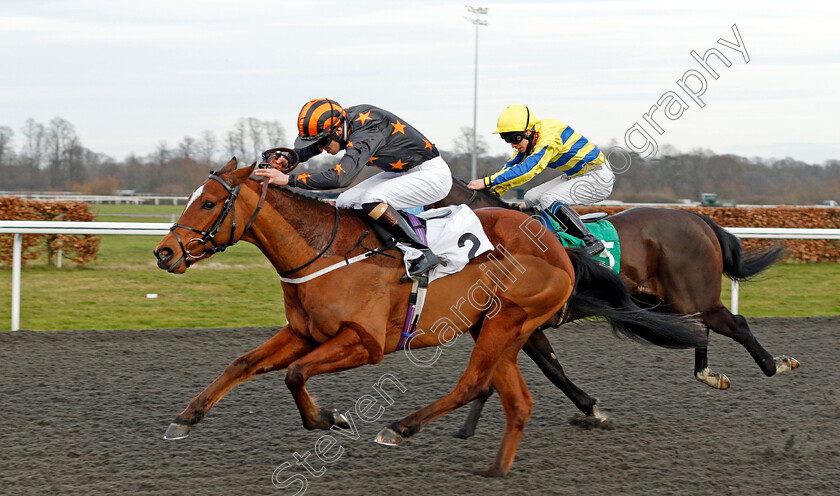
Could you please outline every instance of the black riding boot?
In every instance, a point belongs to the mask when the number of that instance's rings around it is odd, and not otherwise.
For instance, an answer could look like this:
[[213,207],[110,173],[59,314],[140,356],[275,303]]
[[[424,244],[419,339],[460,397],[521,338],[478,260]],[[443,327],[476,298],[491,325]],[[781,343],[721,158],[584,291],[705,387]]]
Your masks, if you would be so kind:
[[569,234],[579,237],[585,243],[584,250],[591,255],[596,255],[605,249],[604,244],[591,233],[584,223],[573,209],[567,205],[560,202],[555,202],[546,210],[550,213],[564,226],[571,231]]
[[420,250],[422,255],[411,262],[408,271],[410,277],[415,277],[424,274],[439,264],[439,259],[420,238],[414,230],[396,209],[384,203],[362,205],[364,211],[380,225],[386,229],[395,239],[405,242]]

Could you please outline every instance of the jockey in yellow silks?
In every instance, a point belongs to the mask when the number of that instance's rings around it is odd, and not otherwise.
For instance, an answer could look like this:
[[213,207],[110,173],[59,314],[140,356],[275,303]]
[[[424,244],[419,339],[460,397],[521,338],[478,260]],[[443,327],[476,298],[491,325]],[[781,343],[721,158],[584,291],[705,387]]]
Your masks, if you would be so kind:
[[584,241],[586,251],[595,255],[604,249],[603,244],[593,236],[569,205],[590,205],[607,198],[611,192],[615,177],[603,153],[598,147],[568,125],[556,119],[549,118],[540,120],[526,106],[513,105],[506,108],[499,117],[494,134],[498,134],[517,151],[500,171],[487,177],[476,179],[468,183],[471,189],[488,189],[496,195],[502,195],[511,188],[526,183],[548,167],[561,172],[560,176],[530,190],[525,195],[526,205],[544,210],[555,216],[573,235],[577,235]]

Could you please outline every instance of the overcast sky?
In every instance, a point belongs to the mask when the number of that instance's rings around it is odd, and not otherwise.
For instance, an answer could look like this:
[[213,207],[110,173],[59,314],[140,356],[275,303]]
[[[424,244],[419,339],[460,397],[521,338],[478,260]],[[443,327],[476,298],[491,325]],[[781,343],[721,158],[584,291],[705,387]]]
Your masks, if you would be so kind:
[[[121,159],[131,153],[146,155],[163,139],[173,148],[185,135],[196,137],[207,128],[221,138],[241,116],[280,121],[291,137],[299,109],[310,98],[328,96],[347,106],[368,102],[392,111],[416,127],[441,148],[450,150],[461,126],[472,126],[475,29],[462,2],[235,0],[54,1],[0,0],[0,124],[12,128],[19,146],[21,125],[30,117],[46,125],[56,115],[73,124],[85,147]],[[625,134],[637,124],[633,143],[641,149],[645,139],[685,151],[700,147],[750,157],[791,157],[813,163],[840,158],[837,120],[840,115],[840,4],[826,1],[590,1],[519,2],[482,1],[489,25],[480,27],[477,128],[496,154],[510,151],[492,132],[499,112],[512,103],[528,105],[538,117],[559,118],[605,149],[614,140],[626,148]],[[708,63],[719,76],[716,80],[689,54],[693,49],[701,57],[714,47],[732,64],[728,67],[714,54]],[[735,24],[745,53],[718,42],[739,46]],[[699,93],[705,80],[705,92],[695,100],[687,92]],[[658,102],[670,105],[667,117],[664,106],[649,112]]]

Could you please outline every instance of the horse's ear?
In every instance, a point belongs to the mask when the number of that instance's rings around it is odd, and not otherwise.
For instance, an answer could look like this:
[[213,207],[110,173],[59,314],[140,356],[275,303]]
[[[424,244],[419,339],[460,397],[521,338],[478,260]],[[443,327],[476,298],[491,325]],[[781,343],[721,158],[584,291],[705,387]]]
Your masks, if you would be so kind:
[[228,178],[229,183],[232,187],[243,182],[249,178],[252,174],[256,166],[256,161],[250,166],[235,170]]
[[237,166],[237,160],[235,156],[231,158],[231,159],[221,170],[216,173],[219,174],[223,174],[235,170]]

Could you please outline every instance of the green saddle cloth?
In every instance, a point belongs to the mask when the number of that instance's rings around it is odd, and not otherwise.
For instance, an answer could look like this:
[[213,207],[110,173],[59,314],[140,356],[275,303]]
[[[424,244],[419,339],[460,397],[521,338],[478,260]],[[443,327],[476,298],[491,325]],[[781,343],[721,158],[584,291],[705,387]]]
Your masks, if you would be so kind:
[[[587,222],[586,224],[592,234],[604,243],[605,249],[595,256],[603,263],[611,268],[615,273],[619,274],[620,258],[620,246],[617,231],[611,222],[602,219],[594,222]],[[581,247],[585,246],[584,242],[580,239],[572,236],[560,230],[560,227],[552,217],[548,216],[544,216],[544,218],[548,217],[553,227],[554,233],[564,246],[571,247]]]

